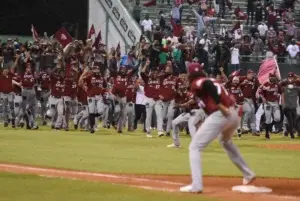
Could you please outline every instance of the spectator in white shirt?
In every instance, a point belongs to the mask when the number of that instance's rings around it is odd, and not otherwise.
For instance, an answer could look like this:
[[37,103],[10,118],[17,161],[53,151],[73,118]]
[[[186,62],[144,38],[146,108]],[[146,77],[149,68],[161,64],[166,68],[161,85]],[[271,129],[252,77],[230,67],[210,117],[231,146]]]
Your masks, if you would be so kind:
[[291,42],[290,46],[289,44],[286,50],[289,54],[288,59],[290,64],[296,64],[297,62],[297,56],[299,53],[299,46],[297,45],[295,40],[293,39]]
[[145,101],[144,87],[144,83],[142,79],[140,79],[137,81],[139,85],[138,89],[136,93],[135,111],[134,129],[137,129],[137,123],[143,116],[144,124],[144,132],[146,132],[145,125],[146,112],[145,103],[146,99]]
[[142,27],[143,32],[146,37],[148,37],[148,38],[151,42],[153,38],[152,39],[153,34],[152,33],[153,27],[153,23],[151,19],[149,19],[149,15],[147,13],[144,20],[143,20],[141,25]]
[[211,42],[207,37],[207,36],[206,32],[204,35],[203,33],[203,38],[201,39],[199,43],[203,45],[205,47],[203,49],[207,51],[208,52],[210,52],[210,48],[212,43]]
[[263,22],[261,22],[257,29],[258,29],[260,38],[264,41],[265,41],[267,30],[268,32],[268,26]]
[[240,55],[238,47],[237,49],[238,45],[236,44],[235,46],[230,49],[231,55],[231,63],[232,71],[236,71],[240,69]]

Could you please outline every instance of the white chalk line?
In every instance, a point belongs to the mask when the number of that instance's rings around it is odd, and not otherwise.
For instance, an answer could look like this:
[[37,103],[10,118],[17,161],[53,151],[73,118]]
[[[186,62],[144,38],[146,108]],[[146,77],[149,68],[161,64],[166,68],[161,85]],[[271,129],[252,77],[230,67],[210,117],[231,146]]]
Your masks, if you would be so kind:
[[1,167],[6,168],[13,168],[21,170],[37,171],[42,172],[55,173],[66,174],[70,174],[83,176],[87,176],[110,178],[119,179],[132,180],[140,182],[155,182],[163,184],[178,185],[184,185],[184,183],[174,182],[158,180],[149,179],[141,178],[129,177],[117,175],[110,174],[96,173],[87,172],[83,172],[68,170],[62,170],[52,169],[46,168],[32,167],[17,165],[0,164],[0,169]]
[[[51,173],[70,174],[83,176],[91,176],[100,178],[102,177],[106,178],[123,179],[127,179],[144,182],[156,182],[162,184],[181,185],[185,185],[184,183],[174,182],[164,181],[160,180],[156,180],[131,177],[109,174],[98,173],[84,172],[68,170],[62,170],[46,168],[32,167],[18,165],[0,164],[0,168],[14,168],[20,170],[27,170],[35,172],[33,171],[39,171],[47,173]],[[166,188],[157,188],[144,185],[126,185],[129,186],[136,187],[142,189],[149,190],[153,190],[171,192],[177,192],[177,190]],[[66,179],[66,178],[74,180],[80,180],[82,179],[74,178],[69,178],[73,176],[70,175],[67,177],[53,175],[41,174],[36,174],[43,177],[54,178],[59,178]],[[299,198],[300,197],[284,195],[286,196],[280,195],[269,195],[267,196],[278,197],[290,200],[298,200]],[[14,172],[12,169],[10,172]],[[114,183],[113,180],[112,183]]]

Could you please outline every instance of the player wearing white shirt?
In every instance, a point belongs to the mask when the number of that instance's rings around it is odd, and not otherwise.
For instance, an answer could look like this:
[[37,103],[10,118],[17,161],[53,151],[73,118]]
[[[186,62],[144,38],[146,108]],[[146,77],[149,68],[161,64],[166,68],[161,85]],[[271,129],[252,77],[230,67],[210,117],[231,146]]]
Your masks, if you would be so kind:
[[[135,113],[134,128],[135,129],[137,129],[137,123],[139,119],[143,116],[145,117],[146,116],[145,99],[146,99],[144,91],[144,84],[142,79],[139,79],[138,81],[139,85],[138,89],[136,93]],[[145,126],[144,129],[145,131]],[[145,118],[144,119],[145,121]]]

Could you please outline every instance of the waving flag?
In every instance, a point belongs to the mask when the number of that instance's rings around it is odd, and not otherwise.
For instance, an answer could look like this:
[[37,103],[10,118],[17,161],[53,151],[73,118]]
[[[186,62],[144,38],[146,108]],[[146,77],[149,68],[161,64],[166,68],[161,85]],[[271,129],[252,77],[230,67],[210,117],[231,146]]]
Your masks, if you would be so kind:
[[269,74],[271,73],[275,73],[277,78],[280,79],[281,79],[281,77],[278,65],[275,57],[274,57],[272,58],[271,58],[264,60],[260,67],[258,72],[257,77],[261,85],[262,84],[263,84],[269,80]]
[[88,39],[91,39],[93,35],[97,34],[96,33],[95,30],[94,25],[92,25],[89,31],[88,35]]
[[34,26],[33,25],[32,23],[31,28],[32,36],[34,40],[35,41],[39,41],[39,37],[37,31],[36,31]]
[[100,44],[102,40],[101,30],[100,30],[97,36],[93,45],[93,47],[96,47],[94,48],[99,49]]
[[62,28],[58,30],[55,34],[55,39],[60,42],[60,43],[63,47],[64,48],[73,41],[73,40],[72,36],[68,33],[66,29],[62,27]]

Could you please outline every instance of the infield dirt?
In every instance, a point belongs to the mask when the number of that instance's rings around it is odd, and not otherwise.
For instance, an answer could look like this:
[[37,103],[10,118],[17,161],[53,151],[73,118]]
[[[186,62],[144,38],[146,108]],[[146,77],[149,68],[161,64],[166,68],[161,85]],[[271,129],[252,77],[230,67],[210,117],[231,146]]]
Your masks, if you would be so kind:
[[[56,177],[68,179],[74,179],[98,182],[104,182],[116,184],[121,184],[149,190],[154,190],[172,192],[178,192],[179,187],[190,183],[190,176],[186,175],[185,176],[171,175],[131,175],[107,173],[102,173],[70,170],[50,168],[13,164],[6,164],[2,163],[0,166],[0,171],[21,174],[30,174],[48,177]],[[300,179],[270,178],[258,178],[253,185],[269,187],[273,189],[273,193],[267,194],[245,194],[233,192],[232,193],[231,188],[236,185],[241,185],[242,178],[232,177],[204,177],[204,185],[205,187],[203,195],[207,197],[220,198],[221,200],[242,201],[279,201],[290,200],[295,201],[300,200]],[[203,194],[199,194],[200,197]]]

